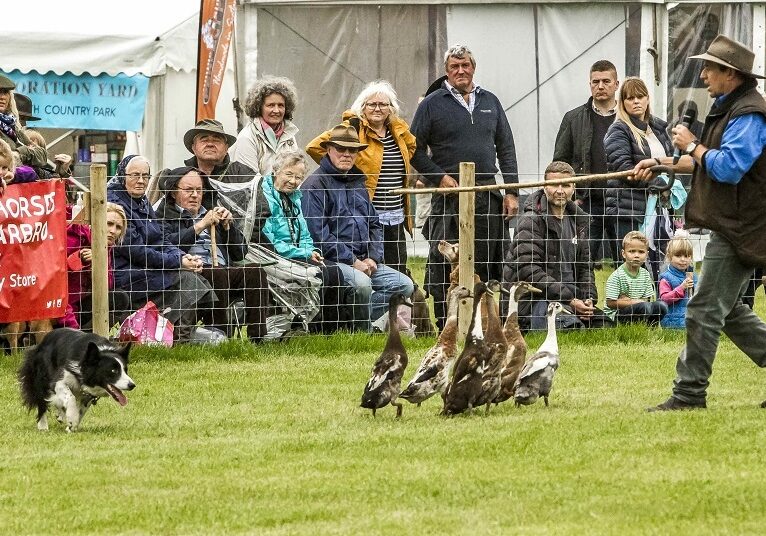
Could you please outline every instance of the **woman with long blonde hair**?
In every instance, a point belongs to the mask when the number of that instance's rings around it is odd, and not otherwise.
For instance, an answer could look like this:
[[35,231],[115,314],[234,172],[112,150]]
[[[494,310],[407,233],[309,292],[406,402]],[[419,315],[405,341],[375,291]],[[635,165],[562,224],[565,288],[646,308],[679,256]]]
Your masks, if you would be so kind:
[[[663,159],[672,154],[673,148],[666,131],[667,123],[651,114],[648,88],[640,78],[627,77],[620,88],[617,100],[617,117],[614,123],[610,126],[604,139],[604,146],[609,171],[614,172],[631,170],[639,161],[649,158],[655,158],[660,163]],[[621,240],[628,232],[638,230],[644,219],[647,205],[648,187],[654,183],[622,180],[610,180],[607,184],[605,200],[605,210],[607,215],[613,217],[618,242],[617,247],[621,249]]]

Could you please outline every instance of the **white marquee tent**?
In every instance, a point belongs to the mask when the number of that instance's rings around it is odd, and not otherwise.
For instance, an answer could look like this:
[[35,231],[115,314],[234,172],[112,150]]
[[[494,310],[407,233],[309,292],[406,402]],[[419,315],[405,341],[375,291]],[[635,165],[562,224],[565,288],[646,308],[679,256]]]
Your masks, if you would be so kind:
[[[182,142],[183,134],[194,124],[195,108],[197,40],[199,0],[174,0],[166,3],[153,0],[132,0],[129,4],[88,0],[28,0],[4,13],[5,42],[0,60],[0,70],[7,72],[17,69],[25,73],[30,71],[97,75],[102,73],[131,75],[140,74],[150,77],[143,127],[126,149],[144,153],[156,169],[181,165],[189,155]],[[231,102],[234,95],[233,69],[229,69],[220,94],[216,115],[229,132],[236,132],[236,119]]]

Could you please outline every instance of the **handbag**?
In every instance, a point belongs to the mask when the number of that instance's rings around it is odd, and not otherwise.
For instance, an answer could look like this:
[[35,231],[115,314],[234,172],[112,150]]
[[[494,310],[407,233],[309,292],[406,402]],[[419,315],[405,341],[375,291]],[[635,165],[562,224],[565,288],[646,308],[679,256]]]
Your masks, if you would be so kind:
[[163,316],[152,301],[148,301],[145,305],[127,317],[122,323],[119,331],[118,340],[122,342],[134,342],[139,344],[154,345],[163,345],[167,347],[173,347],[173,323]]

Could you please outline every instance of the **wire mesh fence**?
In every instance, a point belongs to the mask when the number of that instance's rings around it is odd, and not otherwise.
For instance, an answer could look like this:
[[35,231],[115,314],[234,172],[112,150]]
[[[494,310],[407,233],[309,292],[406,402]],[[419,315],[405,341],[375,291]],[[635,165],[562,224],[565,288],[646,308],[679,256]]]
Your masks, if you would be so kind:
[[[154,193],[148,190],[149,176],[113,178],[108,184],[107,229],[110,327],[119,324],[150,300],[175,325],[175,340],[209,342],[237,336],[254,341],[284,338],[296,333],[331,333],[339,330],[384,331],[388,301],[395,292],[412,296],[416,286],[426,290],[436,327],[444,326],[449,288],[456,283],[457,245],[465,211],[455,194],[402,195],[401,203],[380,211],[361,180],[350,178],[338,188],[309,175],[298,188],[281,192],[272,178],[228,177],[221,181],[193,173]],[[518,281],[528,281],[542,292],[502,298],[502,314],[516,310],[523,329],[545,329],[547,303],[560,300],[572,313],[559,316],[559,327],[601,327],[620,321],[660,321],[641,307],[628,319],[619,313],[627,305],[665,303],[665,310],[689,298],[698,279],[693,273],[691,286],[672,268],[695,271],[707,240],[706,230],[693,230],[682,239],[690,245],[685,265],[666,252],[671,240],[683,226],[684,187],[665,193],[650,192],[643,183],[613,182],[571,185],[561,184],[518,191],[518,199],[500,190],[474,192],[473,221],[474,238],[469,251],[458,251],[473,258],[475,274],[483,281],[496,279],[509,288]],[[58,323],[87,330],[92,322],[90,228],[84,218],[74,218],[67,228],[67,245],[70,313]],[[399,313],[399,329],[413,329],[413,313]],[[616,270],[605,284],[597,283],[597,270]],[[477,184],[495,183],[493,177],[477,177]]]

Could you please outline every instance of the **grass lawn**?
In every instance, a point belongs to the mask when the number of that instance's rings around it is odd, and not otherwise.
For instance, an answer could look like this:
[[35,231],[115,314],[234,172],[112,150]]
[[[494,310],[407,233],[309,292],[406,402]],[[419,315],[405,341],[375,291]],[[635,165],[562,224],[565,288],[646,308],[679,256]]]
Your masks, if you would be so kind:
[[[138,386],[124,409],[106,398],[88,413],[79,432],[68,436],[54,419],[49,433],[37,432],[33,416],[21,408],[15,376],[21,357],[0,357],[0,440],[5,445],[0,463],[0,533],[9,534],[503,534],[762,534],[766,515],[765,412],[757,407],[766,396],[766,376],[727,341],[721,344],[706,411],[648,415],[643,409],[667,398],[682,333],[628,327],[600,332],[562,334],[559,339],[562,359],[548,409],[540,404],[520,409],[503,404],[490,413],[447,419],[436,416],[441,404],[433,398],[418,408],[405,404],[403,419],[395,421],[393,407],[380,410],[375,420],[357,404],[384,336],[305,337],[254,348],[235,341],[216,348],[136,349],[130,371]],[[408,380],[431,341],[404,341],[410,353]],[[543,340],[540,335],[528,338],[533,348]],[[757,308],[765,309],[761,292]]]

